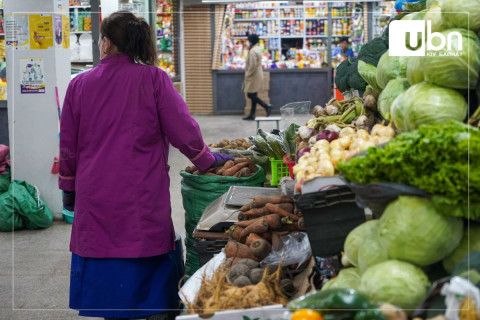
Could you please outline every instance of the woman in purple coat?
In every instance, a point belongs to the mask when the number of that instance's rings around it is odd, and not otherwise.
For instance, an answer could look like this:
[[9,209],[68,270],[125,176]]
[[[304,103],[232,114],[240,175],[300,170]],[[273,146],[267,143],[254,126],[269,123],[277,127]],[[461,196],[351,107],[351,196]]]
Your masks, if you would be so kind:
[[175,274],[174,243],[175,235],[171,215],[168,156],[169,144],[177,148],[201,170],[224,163],[230,157],[210,153],[204,142],[197,122],[190,116],[187,106],[175,89],[168,75],[155,66],[156,54],[151,28],[145,21],[128,12],[117,12],[102,20],[100,34],[101,63],[93,69],[77,76],[69,85],[64,102],[61,123],[59,187],[64,191],[64,207],[75,211],[70,246],[72,253],[70,296],[70,307],[79,310],[82,316],[122,319],[134,318],[167,319],[174,317],[174,313],[164,311],[178,308],[178,278]]

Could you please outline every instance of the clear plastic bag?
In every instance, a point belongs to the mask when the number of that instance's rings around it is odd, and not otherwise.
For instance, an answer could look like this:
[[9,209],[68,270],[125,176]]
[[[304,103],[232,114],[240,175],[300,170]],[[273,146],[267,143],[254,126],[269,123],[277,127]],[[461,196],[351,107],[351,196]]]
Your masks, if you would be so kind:
[[293,232],[280,238],[281,245],[280,246],[281,249],[277,251],[273,250],[265,259],[260,262],[260,266],[264,267],[269,265],[278,266],[281,262],[283,266],[297,265],[297,269],[305,262],[309,260],[312,255],[310,244],[307,233],[303,232]]

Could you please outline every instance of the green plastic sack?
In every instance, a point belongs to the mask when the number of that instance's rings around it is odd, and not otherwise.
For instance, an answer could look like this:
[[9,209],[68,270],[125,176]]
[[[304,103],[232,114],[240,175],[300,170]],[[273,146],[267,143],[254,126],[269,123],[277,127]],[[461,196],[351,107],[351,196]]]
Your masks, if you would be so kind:
[[8,167],[6,168],[7,174],[5,175],[0,175],[0,194],[7,192],[10,184],[11,183],[11,179],[10,168]]
[[45,203],[40,197],[40,194],[37,188],[24,181],[14,180],[10,186],[9,191],[14,196],[15,204],[15,209],[24,221],[27,229],[32,229],[47,228],[51,226],[53,221],[53,215]]
[[187,257],[185,267],[185,275],[193,275],[200,267],[197,253],[193,247],[194,241],[192,235],[194,230],[206,207],[229,190],[230,186],[262,186],[265,180],[265,172],[260,166],[259,169],[255,174],[250,177],[237,178],[235,177],[221,177],[197,175],[190,174],[184,171],[179,172],[182,177],[181,185],[181,189],[183,204],[185,211],[185,221],[186,237],[185,241]]
[[14,200],[9,192],[5,192],[2,194],[0,194],[0,231],[6,232],[11,231],[25,229],[25,222],[21,218],[19,214],[15,212],[14,204]]

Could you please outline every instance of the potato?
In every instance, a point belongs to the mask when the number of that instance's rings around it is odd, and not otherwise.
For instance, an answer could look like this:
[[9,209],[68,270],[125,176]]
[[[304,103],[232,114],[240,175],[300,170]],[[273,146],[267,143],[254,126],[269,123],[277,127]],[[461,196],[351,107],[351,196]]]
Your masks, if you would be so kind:
[[247,265],[249,269],[259,268],[259,264],[260,263],[252,259],[242,259],[237,263]]
[[230,142],[226,139],[223,139],[223,141],[222,139],[218,145],[221,149],[222,148],[228,145],[229,145]]
[[210,147],[213,148],[218,148],[218,144],[211,144]]
[[248,274],[249,270],[249,268],[247,265],[238,263],[232,267],[228,273],[228,277],[230,281],[234,282],[238,277]]
[[251,269],[248,275],[249,278],[252,284],[258,284],[261,280],[263,276],[264,272],[264,269],[260,268],[253,268],[255,269]]
[[234,285],[238,287],[242,287],[247,286],[252,284],[250,280],[247,276],[239,276],[233,283]]

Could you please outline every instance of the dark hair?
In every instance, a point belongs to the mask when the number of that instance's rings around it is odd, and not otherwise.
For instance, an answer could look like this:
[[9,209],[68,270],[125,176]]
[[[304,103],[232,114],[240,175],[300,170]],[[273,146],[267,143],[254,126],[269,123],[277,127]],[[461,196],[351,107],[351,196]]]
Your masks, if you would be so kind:
[[153,39],[153,33],[151,28],[147,22],[142,18],[137,17],[132,13],[128,11],[118,11],[103,19],[100,28],[100,33],[102,37],[106,37],[117,47],[119,52],[128,55],[133,61],[142,63],[148,65],[155,65],[157,58],[156,48]]
[[349,41],[348,37],[342,37],[339,41],[339,43],[345,42],[349,43]]
[[258,35],[254,34],[250,34],[249,36],[248,34],[248,40],[251,44],[252,47],[259,42],[259,38]]

